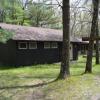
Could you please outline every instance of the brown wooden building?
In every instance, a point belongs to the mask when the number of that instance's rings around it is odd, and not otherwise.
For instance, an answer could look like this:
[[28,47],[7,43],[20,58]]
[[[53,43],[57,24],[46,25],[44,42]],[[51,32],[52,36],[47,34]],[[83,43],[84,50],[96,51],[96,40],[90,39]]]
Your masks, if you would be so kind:
[[[0,27],[7,30],[12,31],[15,33],[12,38],[13,39],[8,40],[7,43],[3,44],[4,43],[0,43],[0,64],[3,65],[11,65],[15,66],[28,65],[37,64],[52,63],[59,62],[61,61],[62,45],[62,32],[61,30],[57,30],[44,28],[31,27],[15,25],[0,23]],[[69,38],[71,39],[70,53],[71,57],[70,59],[73,60],[77,60],[78,58],[79,45],[81,45],[82,41],[82,40],[79,39],[74,37]]]

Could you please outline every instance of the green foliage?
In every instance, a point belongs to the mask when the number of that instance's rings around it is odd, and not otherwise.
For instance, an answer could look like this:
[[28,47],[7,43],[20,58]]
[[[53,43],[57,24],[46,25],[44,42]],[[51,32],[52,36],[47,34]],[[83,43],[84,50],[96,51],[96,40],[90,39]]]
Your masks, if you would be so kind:
[[2,29],[0,29],[0,42],[4,43],[8,42],[6,41],[12,38],[14,33],[10,31]]
[[34,5],[34,4],[30,6],[29,6],[28,10],[29,14],[28,13],[30,20],[31,18],[30,23],[34,26],[45,26],[56,25],[59,21],[60,23],[60,18],[59,17],[55,15],[55,12],[53,8],[49,6],[44,6],[42,3],[41,5],[39,4]]
[[21,6],[18,1],[20,0],[14,0],[13,2],[9,2],[9,4],[6,8],[6,17],[5,21],[8,23],[16,24],[20,24],[23,19],[24,12]]
[[56,12],[51,6],[45,5],[48,1],[49,0],[45,1],[41,1],[41,5],[39,1],[39,5],[38,3],[34,3],[30,0],[23,0],[25,1],[21,0],[0,0],[0,22],[4,22],[12,24],[27,25],[38,26],[45,27],[43,26],[54,28],[58,27],[60,22],[61,22],[61,17],[58,17],[57,13]]

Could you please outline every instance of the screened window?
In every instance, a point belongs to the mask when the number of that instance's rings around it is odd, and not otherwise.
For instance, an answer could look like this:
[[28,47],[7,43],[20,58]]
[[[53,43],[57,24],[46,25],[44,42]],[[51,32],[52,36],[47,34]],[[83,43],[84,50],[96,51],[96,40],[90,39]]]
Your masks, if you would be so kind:
[[44,46],[45,49],[50,48],[50,42],[46,42],[45,41]]
[[27,42],[19,42],[18,45],[18,49],[27,49]]
[[51,48],[58,48],[58,46],[56,42],[52,42],[51,44]]
[[37,42],[30,42],[29,45],[29,49],[37,49]]

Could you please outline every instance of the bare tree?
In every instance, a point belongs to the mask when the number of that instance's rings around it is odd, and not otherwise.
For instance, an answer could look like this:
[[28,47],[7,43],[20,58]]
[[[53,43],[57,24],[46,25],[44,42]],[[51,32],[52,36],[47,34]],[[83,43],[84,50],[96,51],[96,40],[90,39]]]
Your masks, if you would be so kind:
[[93,52],[94,42],[95,30],[97,25],[98,17],[98,12],[99,4],[99,0],[92,0],[93,6],[93,17],[92,21],[91,32],[90,36],[88,49],[87,56],[87,60],[86,64],[85,73],[91,73],[92,71],[92,60]]
[[70,47],[70,0],[63,0],[63,5],[62,9],[63,13],[63,41],[62,56],[61,67],[59,76],[58,77],[58,78],[63,79],[67,78],[70,74],[70,55],[69,51]]
[[[99,40],[96,40],[96,62],[94,63],[99,64],[100,63],[99,60]],[[99,32],[98,23],[97,21],[96,30],[96,37],[99,37]]]

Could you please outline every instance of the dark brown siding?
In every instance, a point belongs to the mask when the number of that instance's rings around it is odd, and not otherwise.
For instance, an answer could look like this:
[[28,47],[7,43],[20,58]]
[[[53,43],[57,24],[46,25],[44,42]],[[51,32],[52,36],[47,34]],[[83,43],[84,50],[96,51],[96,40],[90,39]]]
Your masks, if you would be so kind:
[[[62,45],[62,43],[60,42],[58,42],[58,48],[54,48],[44,49],[44,42],[37,42],[37,49],[25,49],[27,50],[18,49],[18,42],[24,42],[22,41],[17,41],[9,40],[6,44],[0,43],[0,64],[3,65],[7,65],[20,66],[24,65],[22,66],[26,65],[39,64],[49,63],[60,62],[61,58],[62,50],[61,51]],[[74,43],[73,46],[74,44],[73,55],[74,53],[73,58],[75,60],[77,60],[78,55],[77,46],[76,48]],[[28,41],[24,41],[28,43],[30,42]]]
[[73,60],[78,60],[78,53],[79,45],[77,43],[73,43]]
[[[39,48],[35,49],[29,50],[31,49],[21,50],[17,49],[16,55],[17,59],[16,65],[29,65],[36,64],[51,63],[60,61],[59,53],[59,51],[60,53],[59,48],[55,48],[55,49],[52,48],[48,49],[44,49],[44,43],[42,42],[37,42],[37,47]],[[59,43],[58,44],[59,46]]]
[[[27,50],[18,49],[18,41],[9,40],[6,44],[4,44],[0,43],[0,64],[3,65],[14,65],[18,66],[25,65],[40,64],[47,63],[59,62],[60,60],[60,52],[61,52],[59,48],[61,47],[61,45],[60,47],[61,43],[58,43],[58,48],[56,48],[44,49],[44,42],[37,42],[37,44],[38,48],[36,49],[25,49]],[[28,41],[27,41],[28,43],[30,42]]]
[[16,42],[15,41],[9,40],[8,42],[4,44],[2,43],[0,43],[0,65],[14,65],[16,60],[16,44],[15,46]]

